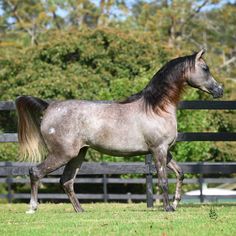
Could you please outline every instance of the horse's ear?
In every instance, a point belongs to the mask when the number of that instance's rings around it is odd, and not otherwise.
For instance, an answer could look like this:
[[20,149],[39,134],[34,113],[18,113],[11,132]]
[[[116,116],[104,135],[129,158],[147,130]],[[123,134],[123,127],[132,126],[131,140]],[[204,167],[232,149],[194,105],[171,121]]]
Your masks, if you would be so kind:
[[206,51],[207,50],[203,49],[199,51],[196,55],[196,61],[197,61],[201,59],[203,55]]

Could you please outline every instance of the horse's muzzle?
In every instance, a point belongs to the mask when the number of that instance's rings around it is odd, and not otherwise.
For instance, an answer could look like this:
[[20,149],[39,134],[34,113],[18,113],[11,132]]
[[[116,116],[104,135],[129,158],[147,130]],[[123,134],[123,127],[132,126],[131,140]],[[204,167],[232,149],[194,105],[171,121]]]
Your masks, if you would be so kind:
[[218,86],[214,86],[214,88],[212,90],[212,94],[213,98],[221,98],[223,96],[224,90],[222,85],[216,85]]

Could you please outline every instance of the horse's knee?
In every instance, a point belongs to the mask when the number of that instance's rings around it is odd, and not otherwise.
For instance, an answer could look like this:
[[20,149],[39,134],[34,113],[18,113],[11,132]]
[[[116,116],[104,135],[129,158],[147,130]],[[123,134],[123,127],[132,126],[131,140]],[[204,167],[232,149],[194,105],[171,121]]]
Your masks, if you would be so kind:
[[41,178],[43,177],[41,176],[39,171],[37,167],[35,165],[33,168],[32,166],[29,170],[29,173],[31,181],[37,182],[35,181],[37,181]]

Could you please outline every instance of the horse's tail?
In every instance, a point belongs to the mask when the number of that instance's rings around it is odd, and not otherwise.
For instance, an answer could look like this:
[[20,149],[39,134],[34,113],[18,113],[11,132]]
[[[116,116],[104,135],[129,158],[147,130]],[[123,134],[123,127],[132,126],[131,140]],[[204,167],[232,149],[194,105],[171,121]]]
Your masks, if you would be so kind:
[[40,131],[40,117],[42,112],[48,107],[49,103],[40,99],[34,97],[28,96],[21,96],[16,99],[15,103],[18,116],[18,139],[20,147],[20,155],[23,160],[28,160],[32,162],[41,162],[46,153],[46,146]]

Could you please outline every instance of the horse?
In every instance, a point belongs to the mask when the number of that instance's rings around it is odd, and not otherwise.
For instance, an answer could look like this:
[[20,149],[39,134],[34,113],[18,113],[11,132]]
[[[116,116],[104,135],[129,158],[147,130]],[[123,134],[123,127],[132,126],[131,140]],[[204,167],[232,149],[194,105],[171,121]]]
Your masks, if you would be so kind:
[[[82,212],[83,210],[75,194],[73,186],[75,178],[85,157],[88,147],[109,155],[129,157],[137,155],[152,154],[158,176],[158,184],[163,193],[163,203],[164,211],[175,211],[181,198],[181,189],[184,177],[184,173],[180,167],[173,159],[169,149],[175,143],[177,136],[177,122],[176,115],[177,105],[186,84],[210,94],[215,98],[223,97],[223,87],[213,77],[203,57],[204,49],[196,53],[171,60],[164,65],[153,77],[144,89],[122,101],[99,101],[71,100],[48,102],[32,96],[20,96],[15,100],[18,117],[18,136],[21,155],[33,161],[42,162],[36,166],[30,168],[29,173],[31,185],[31,196],[28,213],[34,213],[38,207],[38,188],[40,179],[59,168],[65,166],[60,182],[76,212]],[[167,167],[175,173],[177,181],[173,205],[169,202],[168,190]]]

